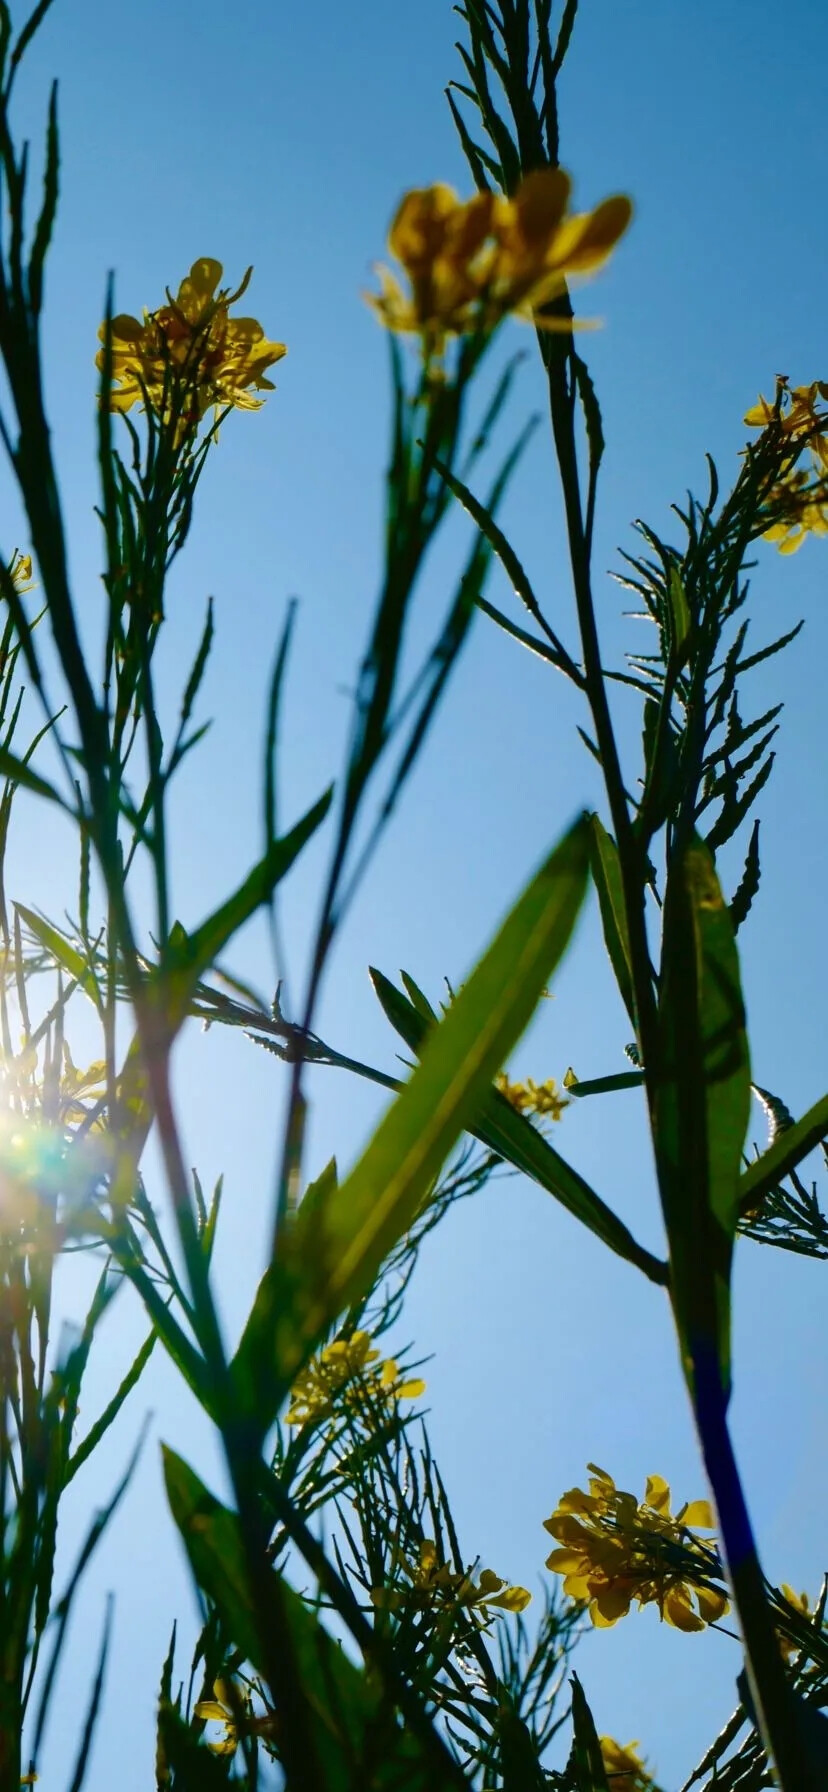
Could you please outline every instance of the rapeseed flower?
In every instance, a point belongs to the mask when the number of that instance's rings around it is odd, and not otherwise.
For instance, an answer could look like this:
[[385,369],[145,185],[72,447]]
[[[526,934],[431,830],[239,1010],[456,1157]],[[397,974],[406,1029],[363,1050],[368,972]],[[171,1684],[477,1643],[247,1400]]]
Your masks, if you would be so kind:
[[213,1753],[220,1756],[231,1756],[235,1754],[241,1733],[255,1735],[266,1742],[275,1740],[277,1720],[273,1711],[260,1716],[254,1715],[249,1697],[236,1696],[236,1704],[228,1682],[219,1677],[213,1685],[214,1699],[201,1700],[194,1706],[193,1715],[201,1720],[219,1722],[225,1727],[223,1736],[207,1744]]
[[32,577],[33,567],[31,555],[23,555],[19,550],[15,550],[7,570],[17,592],[21,595],[25,594],[34,588],[34,582]]
[[622,1746],[609,1736],[601,1736],[599,1742],[603,1764],[611,1792],[647,1792],[654,1787],[654,1782],[638,1752],[639,1745],[637,1740]]
[[462,1607],[488,1621],[490,1608],[519,1613],[531,1602],[531,1595],[527,1589],[507,1583],[490,1569],[483,1569],[476,1584],[472,1574],[454,1570],[441,1560],[436,1541],[426,1538],[420,1544],[416,1560],[412,1561],[401,1553],[397,1561],[408,1582],[406,1587],[372,1588],[371,1599],[375,1608],[395,1610],[403,1608],[421,1610]]
[[506,1074],[502,1072],[495,1077],[495,1087],[517,1112],[542,1118],[550,1118],[554,1121],[560,1121],[563,1112],[571,1103],[558,1089],[554,1078],[537,1085],[530,1077],[526,1082],[512,1082]]
[[297,1378],[291,1392],[291,1401],[286,1417],[287,1425],[296,1426],[330,1419],[343,1412],[355,1417],[373,1403],[393,1402],[405,1398],[416,1398],[425,1391],[425,1382],[418,1378],[404,1378],[393,1358],[380,1362],[380,1352],[373,1347],[369,1333],[358,1330],[346,1338],[337,1338],[314,1357]]
[[[782,1583],[779,1589],[787,1603],[797,1615],[808,1620],[813,1620],[813,1613],[807,1593],[798,1594],[786,1583]],[[779,1648],[786,1661],[790,1660],[793,1655],[799,1652],[797,1643],[778,1629]]]
[[[284,344],[268,340],[260,323],[252,317],[230,318],[230,310],[246,289],[253,269],[249,269],[235,293],[220,285],[223,264],[207,257],[196,260],[174,299],[167,291],[167,304],[152,312],[144,311],[143,322],[128,314],[117,315],[111,323],[113,385],[108,399],[110,410],[127,412],[136,402],[166,422],[175,420],[180,434],[195,430],[209,408],[259,409],[265,400],[255,394],[275,389],[265,372],[288,352]],[[103,371],[105,348],[96,355],[96,366]],[[106,325],[97,332],[105,343]]]
[[541,309],[565,293],[569,277],[594,273],[603,265],[629,224],[632,208],[629,199],[619,194],[604,201],[589,213],[569,214],[571,179],[562,169],[545,168],[526,175],[510,199],[490,192],[477,193],[470,201],[461,201],[452,187],[441,183],[408,192],[401,201],[389,232],[388,248],[407,278],[408,292],[389,268],[378,265],[381,293],[365,295],[384,325],[393,331],[420,335],[427,349],[439,354],[448,336],[492,332],[507,314],[519,315],[544,328],[569,329],[569,320],[541,316]]
[[807,468],[792,461],[764,499],[763,510],[771,520],[762,532],[764,538],[777,543],[780,553],[796,552],[808,534],[828,535],[828,411],[824,408],[828,400],[828,382],[814,381],[810,385],[791,388],[785,378],[779,378],[774,403],[761,396],[743,420],[749,427],[763,430],[774,429],[790,444],[792,457],[806,449],[811,460]]
[[617,1489],[612,1477],[592,1463],[588,1494],[576,1487],[565,1494],[544,1526],[560,1545],[548,1556],[546,1566],[564,1577],[564,1591],[572,1598],[587,1605],[594,1625],[608,1628],[629,1612],[632,1602],[657,1604],[662,1619],[684,1631],[698,1631],[722,1617],[730,1608],[725,1590],[709,1583],[721,1577],[722,1569],[714,1543],[697,1537],[696,1530],[713,1530],[713,1516],[707,1500],[685,1503],[674,1517],[671,1512],[669,1485],[658,1475],[648,1477],[643,1501],[639,1504],[633,1494]]

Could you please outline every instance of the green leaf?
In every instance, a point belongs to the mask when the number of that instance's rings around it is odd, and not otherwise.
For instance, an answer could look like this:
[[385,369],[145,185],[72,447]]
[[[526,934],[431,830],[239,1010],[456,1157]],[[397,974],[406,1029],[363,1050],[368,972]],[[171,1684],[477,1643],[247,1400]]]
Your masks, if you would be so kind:
[[0,774],[13,784],[22,786],[32,792],[53,802],[66,811],[68,807],[53,785],[33,771],[27,763],[4,746],[0,750]]
[[730,904],[730,913],[734,931],[738,930],[746,918],[759,889],[760,879],[759,838],[760,823],[756,819],[751,834],[742,877]]
[[735,933],[709,850],[697,835],[669,867],[665,904],[660,1013],[661,1068],[654,1106],[654,1133],[661,1191],[670,1250],[673,1300],[686,1375],[692,1388],[695,1362],[703,1354],[717,1362],[724,1392],[730,1386],[729,1289],[733,1240],[739,1216],[741,1158],[750,1107],[750,1067]]
[[139,1380],[156,1343],[157,1334],[154,1329],[147,1336],[113,1397],[77,1447],[67,1463],[65,1478],[65,1485],[69,1482],[82,1464],[94,1450],[117,1416],[127,1397]]
[[786,1176],[818,1145],[828,1137],[828,1094],[811,1107],[801,1119],[780,1133],[768,1150],[759,1157],[738,1180],[738,1210],[744,1213],[750,1212],[772,1188]]
[[671,562],[669,567],[668,586],[669,610],[672,625],[673,645],[679,663],[683,663],[685,656],[684,650],[690,627],[690,613],[684,586],[677,567]]
[[[380,1688],[352,1663],[295,1591],[274,1571],[258,1585],[264,1611],[272,1604],[275,1621],[283,1628],[292,1653],[295,1684],[301,1687],[326,1792],[350,1792],[360,1782],[359,1763],[373,1761],[370,1784],[379,1791],[405,1788],[407,1792],[439,1792],[458,1783],[452,1775],[439,1773],[440,1744],[435,1735],[433,1751],[410,1731],[401,1730]],[[246,1660],[268,1681],[270,1666],[250,1588],[245,1552],[238,1518],[207,1490],[191,1468],[169,1448],[162,1447],[165,1484],[172,1514],[182,1536],[197,1585],[215,1604],[229,1633]],[[288,1709],[283,1703],[278,1721],[288,1720]]]
[[572,1701],[573,1741],[570,1766],[578,1792],[611,1792],[594,1720],[580,1682],[574,1671],[571,1676]]
[[85,957],[75,948],[48,922],[18,901],[15,906],[29,930],[42,946],[69,975],[92,1001],[100,1015],[103,1010],[102,998],[95,977]]
[[[663,1286],[667,1280],[666,1265],[643,1248],[609,1207],[578,1172],[566,1162],[524,1115],[519,1113],[493,1088],[474,1123],[466,1130],[554,1196],[560,1204],[622,1258],[634,1264],[655,1283]],[[375,968],[370,973],[379,999],[390,1023],[418,1056],[429,1027],[422,1014]],[[406,987],[418,988],[403,972]],[[427,999],[418,991],[422,1003]]]
[[[494,507],[491,497],[488,507],[477,499],[466,484],[435,456],[435,464],[452,492],[468,512],[498,558],[516,594],[539,625],[545,628],[550,645],[544,656],[550,658],[558,668],[566,671],[579,685],[583,682],[580,673],[558,639],[546,626],[539,604],[522,563],[492,514]],[[491,615],[494,607],[482,603],[480,607],[487,608]],[[520,439],[521,447],[528,431]],[[535,646],[529,637],[527,644]]]
[[603,826],[597,814],[590,816],[590,868],[598,897],[605,943],[620,994],[631,1020],[635,1024],[632,965],[620,860],[616,843]]
[[529,1726],[510,1705],[503,1703],[494,1721],[494,1726],[499,1748],[499,1766],[502,1777],[503,1792],[546,1792],[549,1782],[538,1758],[538,1746]]
[[272,844],[237,890],[205,921],[189,935],[178,922],[171,931],[165,968],[164,993],[168,1019],[174,1031],[180,1025],[186,1013],[196,984],[248,919],[270,899],[274,889],[286,874],[302,849],[323,821],[329,809],[333,791],[331,786],[288,834]]
[[587,876],[587,821],[580,818],[534,877],[439,1026],[432,1028],[424,1044],[421,1063],[386,1113],[363,1156],[345,1181],[307,1211],[299,1210],[261,1284],[234,1363],[240,1396],[263,1433],[268,1429],[293,1378],[340,1313],[371,1285],[385,1257],[410,1225],[439,1170],[463,1130],[475,1121],[493,1078],[533,1014],[540,994],[567,946],[584,896]]

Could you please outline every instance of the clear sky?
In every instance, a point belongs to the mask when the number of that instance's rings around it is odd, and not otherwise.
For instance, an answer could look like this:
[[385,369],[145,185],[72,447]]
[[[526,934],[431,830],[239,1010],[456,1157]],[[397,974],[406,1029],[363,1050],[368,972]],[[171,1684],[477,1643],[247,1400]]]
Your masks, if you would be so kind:
[[[259,848],[260,771],[267,672],[289,596],[302,600],[283,729],[282,803],[293,820],[336,773],[379,566],[388,397],[386,343],[361,298],[402,190],[442,178],[469,187],[442,90],[460,72],[450,0],[289,6],[282,0],[146,0],[140,9],[93,0],[57,0],[20,81],[19,129],[38,140],[49,77],[59,75],[64,190],[47,288],[46,377],[78,598],[92,643],[99,625],[93,358],[108,269],[116,271],[116,309],[155,306],[201,254],[222,259],[229,281],[255,263],[248,308],[290,349],[264,412],[230,418],[206,478],[190,546],[172,580],[164,676],[172,704],[195,648],[208,592],[216,596],[217,642],[201,708],[217,722],[179,789],[175,908],[188,925],[231,888]],[[662,527],[713,451],[728,482],[744,437],[742,413],[781,371],[798,383],[825,375],[824,122],[810,95],[828,56],[828,13],[818,0],[782,12],[772,1],[585,0],[562,90],[562,156],[585,206],[620,188],[634,195],[637,218],[611,269],[580,301],[606,325],[587,345],[608,432],[595,567],[615,567],[636,515]],[[639,1493],[649,1471],[666,1475],[682,1501],[705,1491],[664,1299],[531,1186],[511,1178],[455,1214],[422,1260],[404,1327],[427,1354],[432,1438],[468,1551],[510,1578],[538,1587],[548,1540],[540,1523],[591,1458]],[[479,618],[402,813],[383,845],[325,987],[319,1030],[337,1046],[393,1069],[395,1044],[371,993],[365,966],[408,969],[432,995],[462,978],[531,871],[577,809],[598,797],[568,689]],[[787,700],[777,765],[759,806],[766,869],[759,901],[741,938],[756,1078],[801,1112],[825,1090],[824,796],[827,544],[810,541],[792,562],[760,547],[754,586],[755,644],[807,617],[795,646],[755,674],[756,711]],[[80,1601],[42,1785],[65,1783],[91,1675],[106,1589],[117,1593],[109,1685],[88,1785],[141,1792],[152,1782],[153,1702],[171,1624],[194,1607],[159,1481],[158,1439],[169,1439],[220,1485],[214,1449],[191,1403],[155,1364],[100,1461],[114,1481],[147,1407],[154,1413],[140,1469]],[[824,1267],[744,1243],[736,1266],[734,1429],[768,1573],[815,1592],[825,1564]],[[176,1062],[189,1157],[208,1184],[225,1171],[222,1302],[229,1334],[239,1327],[263,1264],[285,1077],[274,1061],[239,1038],[192,1031]],[[600,1730],[641,1741],[664,1786],[679,1786],[735,1704],[736,1646],[723,1637],[678,1635],[648,1611],[586,1641],[578,1663]],[[613,995],[591,909],[554,991],[513,1061],[519,1074],[585,1076],[621,1069],[628,1027]],[[661,1233],[636,1094],[568,1110],[554,1140],[655,1249]],[[574,639],[554,469],[543,428],[502,515],[555,623]],[[347,1165],[383,1106],[369,1087],[321,1070],[312,1079],[311,1174],[334,1152]],[[74,906],[74,870],[40,810],[20,807],[9,888],[54,915]],[[113,1316],[83,1407],[93,1417],[144,1331],[127,1300]],[[283,916],[295,989],[323,859],[313,847],[288,891]],[[419,597],[421,630],[437,615],[467,537],[457,523],[433,557]],[[510,344],[529,351],[501,444],[544,399],[531,333],[512,326]],[[619,587],[599,576],[597,592],[608,658],[632,640]],[[235,967],[268,991],[274,976],[265,927],[252,926],[237,948]],[[4,474],[4,554],[25,543]],[[67,1558],[90,1488],[79,1485],[63,1531]],[[67,1313],[80,1310],[82,1272],[73,1267],[64,1288]],[[506,582],[494,574],[491,597],[509,607]]]

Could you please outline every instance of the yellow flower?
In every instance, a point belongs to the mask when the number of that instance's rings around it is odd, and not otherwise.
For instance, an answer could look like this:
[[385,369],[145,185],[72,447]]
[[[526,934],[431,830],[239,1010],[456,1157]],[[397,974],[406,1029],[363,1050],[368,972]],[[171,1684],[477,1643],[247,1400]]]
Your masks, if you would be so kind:
[[654,1783],[638,1753],[638,1742],[634,1741],[622,1746],[609,1736],[601,1736],[599,1742],[603,1763],[611,1792],[648,1792]]
[[533,1114],[539,1117],[550,1117],[555,1121],[559,1121],[565,1108],[571,1104],[559,1091],[554,1078],[538,1085],[530,1077],[525,1083],[511,1082],[507,1075],[501,1072],[495,1077],[495,1086],[513,1108],[522,1113]]
[[764,539],[776,542],[781,553],[789,554],[797,551],[808,534],[821,535],[828,534],[828,494],[824,502],[814,496],[812,483],[807,472],[798,468],[792,470],[785,480],[772,487],[765,505],[778,519],[762,531]]
[[[168,422],[174,416],[182,432],[193,431],[211,406],[258,409],[264,401],[253,393],[275,389],[265,371],[287,353],[285,345],[266,338],[262,327],[254,318],[230,318],[230,310],[247,288],[252,268],[235,292],[219,287],[223,264],[210,258],[197,259],[174,300],[168,290],[168,304],[150,313],[145,310],[142,322],[126,313],[114,317],[111,324],[113,385],[108,404],[111,410],[126,412],[137,402]],[[96,355],[96,366],[103,371],[105,349]],[[103,324],[97,335],[105,342],[106,328]]]
[[562,169],[545,168],[524,176],[511,200],[485,191],[463,203],[451,187],[441,183],[405,194],[389,231],[388,248],[407,276],[409,290],[406,294],[394,273],[379,265],[380,294],[365,295],[383,323],[394,332],[419,334],[438,352],[447,336],[492,331],[509,312],[548,328],[570,327],[566,321],[538,317],[538,309],[564,293],[570,276],[593,273],[605,262],[630,221],[632,207],[626,196],[611,196],[590,213],[568,215],[571,179]]
[[377,1609],[399,1609],[405,1607],[423,1610],[442,1606],[452,1608],[460,1606],[478,1613],[485,1623],[489,1620],[489,1607],[519,1613],[531,1602],[531,1595],[525,1588],[508,1584],[490,1569],[481,1570],[477,1585],[471,1575],[452,1570],[440,1557],[436,1542],[425,1538],[420,1546],[416,1562],[411,1562],[402,1554],[399,1558],[399,1565],[410,1584],[404,1588],[374,1588],[371,1593],[372,1602]]
[[744,422],[752,428],[765,429],[775,424],[785,435],[806,437],[824,464],[828,464],[828,440],[824,434],[828,421],[828,413],[819,407],[819,400],[828,401],[828,382],[816,381],[807,386],[791,388],[786,379],[779,379],[777,387],[777,400],[773,405],[761,395],[756,405],[745,415]]
[[277,1724],[275,1713],[269,1712],[260,1716],[254,1716],[249,1696],[236,1692],[236,1700],[228,1682],[221,1677],[214,1682],[214,1699],[201,1700],[194,1706],[193,1715],[201,1720],[221,1722],[224,1727],[224,1736],[208,1744],[213,1754],[230,1756],[235,1754],[241,1734],[253,1734],[267,1741],[275,1741]]
[[358,1330],[346,1338],[337,1338],[317,1355],[298,1376],[291,1391],[291,1401],[286,1417],[288,1425],[296,1426],[333,1417],[339,1409],[354,1415],[372,1403],[418,1397],[425,1391],[425,1382],[418,1378],[404,1379],[392,1358],[379,1363],[380,1352],[372,1346],[369,1334]]
[[763,531],[764,538],[777,543],[781,553],[796,552],[808,534],[828,535],[828,412],[824,407],[828,397],[828,382],[816,381],[807,386],[791,388],[783,376],[777,380],[776,400],[772,404],[762,396],[744,418],[749,427],[762,430],[775,429],[790,442],[792,455],[806,447],[810,457],[809,468],[791,464],[767,495],[763,506],[771,520]]
[[713,1516],[707,1500],[686,1503],[675,1516],[671,1515],[669,1486],[659,1475],[648,1477],[643,1501],[639,1505],[634,1495],[617,1489],[611,1476],[591,1463],[590,1493],[574,1488],[564,1495],[544,1526],[561,1546],[547,1557],[547,1567],[564,1576],[564,1591],[574,1600],[586,1603],[594,1625],[608,1628],[628,1613],[634,1599],[640,1606],[656,1602],[662,1619],[684,1631],[698,1631],[723,1616],[730,1608],[725,1591],[708,1583],[721,1577],[721,1567],[714,1543],[695,1536],[695,1530],[713,1530]]
[[34,588],[34,582],[32,578],[33,566],[31,556],[21,554],[19,550],[15,550],[7,570],[17,591],[22,595]]
[[[810,1620],[814,1617],[807,1593],[798,1594],[786,1583],[781,1583],[780,1591],[788,1605],[800,1616]],[[798,1653],[798,1645],[778,1629],[779,1648],[784,1658],[787,1662],[794,1654]]]

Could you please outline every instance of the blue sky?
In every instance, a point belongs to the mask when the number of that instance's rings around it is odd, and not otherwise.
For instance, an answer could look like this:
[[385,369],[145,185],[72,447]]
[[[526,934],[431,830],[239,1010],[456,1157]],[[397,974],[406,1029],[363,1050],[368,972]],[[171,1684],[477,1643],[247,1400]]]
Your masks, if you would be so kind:
[[[220,257],[231,281],[255,263],[248,308],[290,349],[264,412],[230,419],[206,477],[191,543],[172,580],[162,686],[172,705],[196,646],[208,592],[216,597],[217,642],[202,701],[215,726],[180,784],[174,907],[188,924],[234,885],[259,847],[261,758],[267,673],[289,596],[301,599],[280,758],[284,814],[297,817],[337,771],[348,719],[348,699],[379,576],[388,396],[386,342],[361,298],[402,190],[440,178],[469,186],[441,90],[460,72],[450,0],[419,0],[417,7],[239,0],[231,13],[208,0],[113,8],[98,0],[57,0],[20,81],[19,129],[37,140],[50,76],[59,74],[64,188],[47,290],[46,375],[77,597],[91,644],[100,625],[92,359],[108,269],[115,270],[117,309],[152,307],[200,254]],[[595,542],[599,613],[608,658],[631,642],[622,594],[608,577],[638,515],[660,528],[713,451],[727,482],[744,439],[743,412],[781,371],[799,383],[826,373],[823,308],[828,252],[815,224],[825,198],[821,116],[801,103],[828,51],[828,15],[810,0],[783,26],[771,1],[702,0],[690,10],[672,0],[584,0],[561,95],[562,155],[583,206],[621,188],[636,199],[636,222],[609,270],[579,303],[606,326],[586,342],[609,437]],[[512,1179],[457,1210],[423,1258],[404,1323],[428,1365],[432,1439],[469,1551],[511,1578],[537,1587],[548,1540],[540,1523],[592,1458],[637,1491],[650,1471],[664,1473],[684,1500],[704,1489],[665,1302],[534,1188]],[[408,797],[356,904],[324,991],[319,1030],[336,1045],[393,1069],[395,1044],[372,995],[365,966],[410,970],[431,994],[464,976],[535,865],[577,809],[599,797],[568,689],[479,618]],[[823,1092],[825,833],[818,805],[825,757],[826,545],[812,541],[790,562],[761,547],[752,592],[756,645],[806,616],[795,646],[755,674],[756,711],[787,700],[777,766],[760,804],[766,870],[759,901],[741,940],[756,1078],[800,1112]],[[88,1785],[139,1792],[152,1781],[152,1702],[172,1621],[193,1605],[159,1482],[158,1439],[170,1439],[219,1484],[215,1450],[198,1416],[158,1362],[108,1447],[104,1467],[114,1480],[147,1407],[154,1413],[140,1469],[80,1603],[42,1783],[66,1777],[108,1587],[117,1593],[109,1688]],[[736,1260],[734,1429],[768,1572],[815,1592],[824,1562],[824,1268],[747,1244]],[[189,1157],[207,1183],[225,1171],[221,1296],[228,1333],[239,1327],[263,1264],[285,1079],[270,1057],[216,1030],[184,1041],[175,1065]],[[647,1613],[587,1640],[579,1664],[600,1730],[641,1740],[665,1787],[678,1786],[735,1703],[736,1646],[720,1636],[680,1637]],[[618,1070],[628,1029],[610,985],[593,910],[513,1064],[537,1078]],[[655,1249],[661,1235],[641,1116],[635,1096],[569,1109],[554,1140]],[[557,627],[574,638],[552,451],[539,428],[502,517]],[[349,1163],[382,1107],[371,1088],[320,1070],[313,1079],[309,1174],[332,1154]],[[74,906],[74,872],[63,842],[20,805],[10,889],[54,915]],[[293,987],[300,975],[323,853],[312,847],[287,892],[283,915]],[[94,1415],[144,1331],[128,1301],[113,1317],[83,1408]],[[468,537],[459,521],[449,526],[421,584],[415,638],[434,624]],[[544,393],[530,333],[513,326],[508,346],[529,352],[501,438],[503,452]],[[265,927],[251,926],[235,953],[236,968],[267,991],[275,978]],[[4,474],[4,553],[25,543]],[[64,1527],[67,1553],[95,1484],[78,1490]],[[79,1312],[84,1271],[65,1275],[65,1310]],[[618,721],[634,753],[634,717],[621,706]],[[509,607],[506,581],[493,575],[490,596]]]

